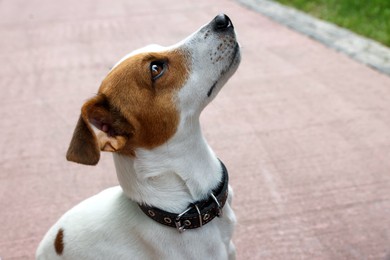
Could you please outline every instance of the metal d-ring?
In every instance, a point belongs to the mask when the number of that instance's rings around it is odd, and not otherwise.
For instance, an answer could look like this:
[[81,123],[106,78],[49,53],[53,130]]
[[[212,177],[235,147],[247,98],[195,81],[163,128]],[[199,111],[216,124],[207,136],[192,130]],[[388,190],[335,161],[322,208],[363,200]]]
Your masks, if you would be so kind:
[[202,227],[203,225],[201,213],[197,205],[195,203],[194,205],[198,213],[199,220],[200,226],[198,227]]
[[213,193],[211,193],[211,196],[214,201],[217,205],[218,209],[217,216],[220,217],[223,215],[222,207],[221,206],[219,202]]

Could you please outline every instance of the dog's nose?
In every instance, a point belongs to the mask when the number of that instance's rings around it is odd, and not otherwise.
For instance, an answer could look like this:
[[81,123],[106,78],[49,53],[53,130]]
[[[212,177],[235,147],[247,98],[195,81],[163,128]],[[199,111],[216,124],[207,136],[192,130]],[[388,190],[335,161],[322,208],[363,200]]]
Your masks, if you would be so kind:
[[233,25],[230,19],[227,15],[223,14],[220,14],[216,16],[213,21],[214,25],[214,29],[218,30],[222,30],[226,29],[230,27],[233,27]]

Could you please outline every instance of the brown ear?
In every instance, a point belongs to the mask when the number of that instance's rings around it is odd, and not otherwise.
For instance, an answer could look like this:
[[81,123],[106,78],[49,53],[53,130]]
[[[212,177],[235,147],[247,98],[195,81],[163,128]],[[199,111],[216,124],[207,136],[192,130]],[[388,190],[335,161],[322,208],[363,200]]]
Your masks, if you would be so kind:
[[83,164],[90,165],[96,165],[100,158],[100,151],[97,140],[89,125],[85,122],[82,116],[80,116],[73,134],[66,156],[67,160]]
[[115,152],[121,150],[125,145],[132,130],[132,128],[118,111],[111,107],[107,99],[104,95],[98,95],[85,103],[82,109],[81,115],[77,124],[66,156],[67,160],[88,165],[96,165],[100,158],[100,151],[104,151]]

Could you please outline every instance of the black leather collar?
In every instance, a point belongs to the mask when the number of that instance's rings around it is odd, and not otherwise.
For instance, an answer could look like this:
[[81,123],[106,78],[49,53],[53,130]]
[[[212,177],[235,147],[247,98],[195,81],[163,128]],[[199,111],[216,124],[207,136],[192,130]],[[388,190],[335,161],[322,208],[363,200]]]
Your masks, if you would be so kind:
[[222,216],[222,209],[226,202],[228,195],[228,173],[224,164],[220,161],[222,169],[222,180],[218,187],[213,190],[212,191],[207,199],[190,204],[186,210],[181,213],[173,213],[162,210],[161,209],[145,205],[139,205],[142,211],[150,218],[159,223],[167,226],[176,228],[178,231],[182,232],[188,229],[193,229],[201,227],[208,223],[216,217]]

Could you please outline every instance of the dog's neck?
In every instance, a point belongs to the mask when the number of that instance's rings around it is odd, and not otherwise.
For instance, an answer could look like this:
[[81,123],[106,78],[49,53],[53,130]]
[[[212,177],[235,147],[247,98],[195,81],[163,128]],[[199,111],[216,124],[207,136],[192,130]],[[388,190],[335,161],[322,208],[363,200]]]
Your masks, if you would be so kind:
[[183,120],[174,136],[166,143],[152,150],[142,149],[137,149],[135,158],[130,157],[118,154],[114,154],[114,160],[119,182],[126,195],[135,202],[152,206],[157,207],[166,211],[181,213],[190,203],[207,198],[212,190],[218,185],[222,178],[221,166],[219,161],[207,143],[202,133],[198,118],[195,119]]

